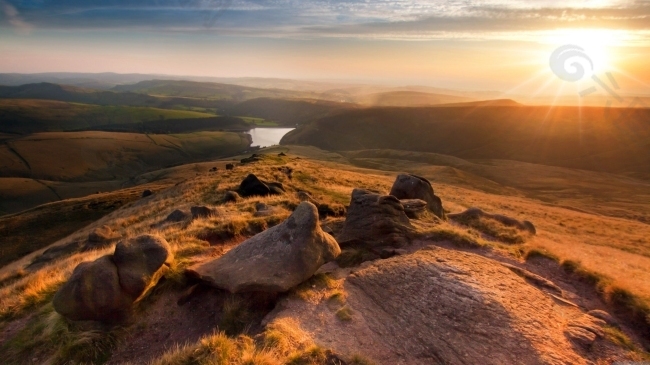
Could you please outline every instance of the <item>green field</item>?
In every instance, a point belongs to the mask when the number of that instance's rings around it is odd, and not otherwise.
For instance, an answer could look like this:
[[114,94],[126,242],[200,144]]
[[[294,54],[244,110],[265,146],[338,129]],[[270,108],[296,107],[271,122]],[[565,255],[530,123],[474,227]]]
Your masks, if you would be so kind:
[[147,107],[113,106],[105,106],[44,100],[20,99],[0,99],[0,132],[22,134],[40,132],[71,131],[85,129],[101,125],[142,123],[148,121],[175,119],[206,118],[215,116],[213,114],[191,111],[176,110]]

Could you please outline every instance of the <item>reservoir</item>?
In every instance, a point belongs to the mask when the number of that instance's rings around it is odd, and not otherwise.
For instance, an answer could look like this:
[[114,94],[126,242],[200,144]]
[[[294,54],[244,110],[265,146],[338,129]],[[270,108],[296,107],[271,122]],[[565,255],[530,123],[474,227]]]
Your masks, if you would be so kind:
[[278,145],[283,136],[296,128],[253,128],[247,132],[252,138],[252,142],[251,146],[268,147],[274,145]]

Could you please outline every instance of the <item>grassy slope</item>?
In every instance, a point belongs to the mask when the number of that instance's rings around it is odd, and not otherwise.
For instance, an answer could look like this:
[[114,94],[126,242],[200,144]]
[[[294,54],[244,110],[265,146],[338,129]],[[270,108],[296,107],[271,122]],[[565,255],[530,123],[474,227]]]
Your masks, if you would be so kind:
[[0,99],[0,120],[2,120],[0,131],[8,133],[19,133],[24,134],[38,132],[79,130],[86,129],[101,125],[142,123],[148,121],[157,121],[161,119],[183,119],[212,117],[213,115],[205,113],[144,107],[114,106],[104,106],[54,101],[50,100],[16,99]]
[[[362,187],[388,192],[396,173],[365,169],[338,163],[345,161],[344,157],[304,147],[280,147],[269,150],[273,154],[283,150],[291,155],[298,153],[327,160],[323,162],[273,158],[266,163],[241,167],[232,172],[213,174],[188,175],[191,179],[156,195],[142,204],[132,204],[112,213],[61,242],[83,239],[92,227],[107,224],[127,236],[156,232],[162,235],[171,243],[180,266],[176,268],[176,272],[186,265],[220,254],[222,247],[212,247],[200,238],[208,232],[248,236],[279,221],[252,217],[253,206],[259,201],[286,208],[298,203],[294,191],[309,190],[320,201],[346,203],[353,188]],[[521,260],[522,253],[531,250],[543,250],[555,254],[562,260],[580,261],[583,268],[611,278],[609,285],[622,288],[650,303],[650,243],[643,240],[650,235],[650,226],[638,222],[578,212],[544,204],[537,200],[518,196],[492,194],[437,181],[434,187],[448,209],[456,211],[472,206],[478,206],[490,212],[506,214],[515,218],[532,220],[538,229],[538,235],[523,244],[515,247],[482,241],[466,231],[444,223],[436,229],[446,231],[450,238],[463,236],[480,244],[491,244],[494,249]],[[13,283],[0,288],[0,316],[9,322],[11,317],[40,309],[51,320],[55,320],[47,303],[52,294],[79,261],[95,259],[100,252],[91,252],[81,255],[72,256],[34,273],[28,273]],[[228,204],[220,207],[222,214],[211,218],[197,220],[186,226],[171,225],[157,229],[151,227],[174,209],[199,203],[217,204],[225,190],[234,189],[244,176],[253,172],[266,179],[282,181],[290,193],[284,196],[248,199],[236,204]],[[37,326],[41,317],[36,316],[25,329],[34,332],[29,341],[13,348],[3,348],[12,356],[21,356],[25,350],[29,356],[43,361],[63,350],[67,343],[47,342],[49,332]],[[294,169],[294,180],[288,180],[276,167],[286,163]],[[0,270],[0,278],[15,275],[18,265],[11,265]],[[637,247],[637,253],[629,252],[625,247]],[[280,214],[280,220],[290,213],[286,210]],[[75,329],[69,329],[69,336],[75,336]],[[140,328],[136,322],[131,330]]]
[[14,140],[0,147],[0,212],[11,213],[63,198],[78,197],[100,191],[110,191],[125,185],[132,185],[134,177],[148,171],[158,170],[166,167],[236,154],[249,148],[250,143],[245,135],[228,132],[204,132],[164,135],[152,135],[125,133],[91,132],[54,132],[50,133],[39,133]]
[[285,98],[306,97],[315,96],[315,93],[275,89],[264,89],[233,85],[216,83],[172,80],[149,80],[130,85],[120,85],[113,88],[114,91],[123,92],[132,92],[160,96],[190,98],[241,101],[263,97],[276,97]]
[[650,109],[614,109],[607,112],[604,108],[544,107],[523,107],[479,107],[373,108],[349,111],[324,118],[299,128],[286,136],[281,143],[311,145],[330,150],[392,149],[439,153],[469,159],[503,159],[607,172],[628,173],[650,178]]

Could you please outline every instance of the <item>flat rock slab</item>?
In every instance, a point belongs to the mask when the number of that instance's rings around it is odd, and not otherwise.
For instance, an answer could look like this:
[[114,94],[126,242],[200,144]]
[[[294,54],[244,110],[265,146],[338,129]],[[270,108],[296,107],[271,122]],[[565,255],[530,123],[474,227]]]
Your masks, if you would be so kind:
[[334,238],[320,229],[317,208],[309,202],[302,202],[290,217],[282,223],[254,236],[215,260],[189,268],[187,274],[197,277],[211,285],[234,293],[255,291],[260,292],[284,292],[308,279],[323,264],[336,258],[340,252],[338,244]]
[[591,362],[583,357],[582,350],[574,346],[568,335],[576,332],[575,320],[583,318],[584,314],[577,308],[559,305],[551,298],[497,262],[474,254],[430,247],[414,253],[377,261],[354,271],[344,279],[342,285],[347,297],[345,305],[351,314],[350,321],[340,321],[326,294],[319,303],[305,301],[298,298],[287,298],[278,304],[278,310],[266,318],[265,322],[283,318],[293,318],[305,332],[311,333],[316,343],[343,355],[362,354],[380,364],[558,364],[586,364]]

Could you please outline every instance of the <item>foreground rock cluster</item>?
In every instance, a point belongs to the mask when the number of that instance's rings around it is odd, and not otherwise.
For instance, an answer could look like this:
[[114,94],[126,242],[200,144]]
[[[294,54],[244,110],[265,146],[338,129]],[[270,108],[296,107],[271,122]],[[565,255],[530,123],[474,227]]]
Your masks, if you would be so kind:
[[67,282],[58,290],[54,297],[53,302],[54,309],[60,314],[70,319],[79,321],[88,320],[110,323],[120,322],[129,317],[133,308],[135,301],[143,295],[148,288],[156,283],[173,260],[173,256],[169,244],[161,237],[150,235],[144,235],[121,241],[116,245],[114,254],[104,256],[92,262],[85,262],[78,265]]

